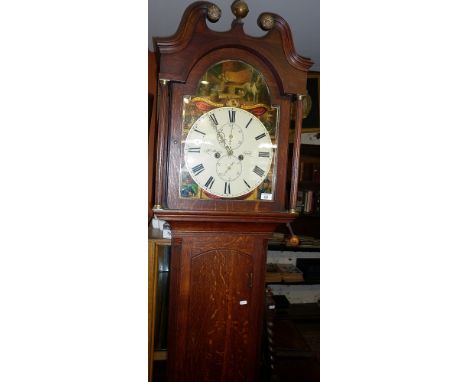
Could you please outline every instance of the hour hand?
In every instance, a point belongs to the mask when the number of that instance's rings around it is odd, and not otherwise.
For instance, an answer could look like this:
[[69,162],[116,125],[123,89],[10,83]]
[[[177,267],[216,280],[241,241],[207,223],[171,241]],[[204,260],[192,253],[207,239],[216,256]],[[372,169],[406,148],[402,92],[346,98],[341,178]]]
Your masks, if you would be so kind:
[[216,131],[218,143],[222,145],[224,147],[226,146],[226,142],[224,133],[222,131],[218,130]]
[[233,154],[233,151],[230,146],[226,144],[226,140],[223,132],[218,131],[217,134],[217,138],[219,143],[226,151],[229,157],[230,156]]

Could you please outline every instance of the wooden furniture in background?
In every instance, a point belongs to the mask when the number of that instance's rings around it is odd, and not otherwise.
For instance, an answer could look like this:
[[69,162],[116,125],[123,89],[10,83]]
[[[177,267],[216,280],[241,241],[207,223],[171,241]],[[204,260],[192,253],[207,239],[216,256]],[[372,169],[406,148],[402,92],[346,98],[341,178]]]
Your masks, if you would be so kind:
[[291,304],[288,308],[277,311],[272,314],[271,323],[269,327],[269,338],[266,339],[269,345],[271,362],[270,367],[270,382],[283,382],[287,381],[302,382],[320,382],[320,333],[319,306],[316,304]]
[[[311,236],[317,239],[320,239],[320,72],[308,72],[307,77],[307,95],[309,105],[304,108],[306,113],[303,119],[303,124],[301,132],[304,141],[300,146],[300,158],[298,168],[298,182],[296,203],[296,210],[299,214],[297,219],[291,224],[295,234]],[[290,154],[293,150],[294,135],[295,131],[293,120],[289,134],[290,150]],[[290,179],[292,172],[292,155],[291,153],[288,160],[288,174],[287,178]],[[281,227],[281,232],[288,233],[285,227]],[[306,135],[312,139],[304,139]],[[312,144],[308,143],[310,141],[314,142]]]
[[167,280],[167,264],[169,260],[170,240],[161,238],[160,232],[150,229],[148,243],[148,370],[149,382],[153,382],[153,377],[154,361],[163,360],[167,358],[167,352],[159,346],[164,341],[160,340],[168,335],[165,327],[167,323],[167,304],[164,287]]

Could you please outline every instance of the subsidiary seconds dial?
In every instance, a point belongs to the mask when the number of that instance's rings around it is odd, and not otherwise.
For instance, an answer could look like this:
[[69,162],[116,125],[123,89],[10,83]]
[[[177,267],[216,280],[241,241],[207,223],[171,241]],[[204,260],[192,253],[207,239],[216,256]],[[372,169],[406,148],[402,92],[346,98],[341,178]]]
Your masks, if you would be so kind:
[[268,132],[264,125],[257,117],[243,109],[231,107],[222,107],[210,111],[202,115],[192,126],[187,135],[184,147],[184,155],[186,166],[193,180],[203,189],[210,194],[225,198],[233,198],[245,195],[256,189],[267,176],[271,166],[273,157],[273,145]]

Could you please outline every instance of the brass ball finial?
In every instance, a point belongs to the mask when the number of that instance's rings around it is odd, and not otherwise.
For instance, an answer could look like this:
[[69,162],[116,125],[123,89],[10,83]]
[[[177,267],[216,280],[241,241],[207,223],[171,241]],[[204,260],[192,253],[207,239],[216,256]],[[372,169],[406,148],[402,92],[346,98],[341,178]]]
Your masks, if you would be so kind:
[[231,12],[235,15],[237,20],[239,20],[245,18],[249,12],[249,10],[248,6],[246,2],[242,0],[236,0],[232,3],[231,8]]
[[214,23],[218,21],[220,19],[221,15],[221,10],[217,5],[213,4],[210,4],[207,10],[207,17],[209,21]]
[[258,24],[260,27],[262,29],[266,31],[271,30],[273,27],[275,22],[274,19],[273,15],[272,15],[268,13],[265,13],[261,15],[258,20]]

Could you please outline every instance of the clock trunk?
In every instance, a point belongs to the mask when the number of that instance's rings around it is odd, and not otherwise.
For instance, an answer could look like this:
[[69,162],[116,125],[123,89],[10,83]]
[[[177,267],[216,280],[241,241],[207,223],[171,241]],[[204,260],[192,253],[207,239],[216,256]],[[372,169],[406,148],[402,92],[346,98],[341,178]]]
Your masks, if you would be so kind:
[[170,301],[177,301],[177,305],[172,304],[169,318],[171,325],[168,348],[177,350],[170,353],[168,360],[168,370],[172,381],[224,381],[257,381],[260,337],[262,320],[265,262],[265,251],[269,234],[265,232],[255,233],[238,231],[234,234],[230,225],[216,224],[208,229],[202,221],[201,223],[182,226],[174,223],[170,295]]

